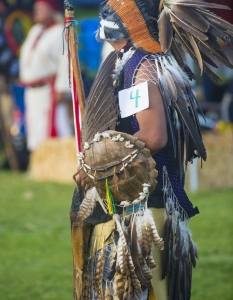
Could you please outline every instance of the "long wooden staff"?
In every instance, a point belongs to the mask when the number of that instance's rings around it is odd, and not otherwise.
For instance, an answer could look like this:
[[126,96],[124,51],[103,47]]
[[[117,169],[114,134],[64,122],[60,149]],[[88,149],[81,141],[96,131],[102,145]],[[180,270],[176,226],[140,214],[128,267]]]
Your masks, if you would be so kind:
[[[73,109],[77,151],[81,151],[81,142],[80,138],[81,130],[81,120],[84,115],[85,99],[80,67],[78,56],[78,43],[76,33],[76,24],[74,18],[74,12],[73,5],[71,0],[64,0],[65,16],[65,25],[67,32],[67,36],[68,52],[70,72],[72,93],[73,99]],[[83,299],[83,278],[84,264],[86,257],[87,247],[89,239],[90,233],[90,225],[84,222],[80,224],[77,223],[77,217],[71,210],[70,214],[72,247],[73,257],[73,263],[74,289],[73,300],[79,300]],[[80,115],[78,114],[80,109]]]
[[[76,137],[77,150],[81,152],[81,143],[80,136],[81,120],[84,116],[85,100],[84,92],[83,83],[81,75],[81,70],[78,55],[78,42],[77,38],[76,27],[77,21],[74,20],[74,10],[72,0],[64,0],[65,17],[66,39],[67,39],[69,63],[71,84],[73,100],[74,120],[75,133]],[[80,114],[78,113],[80,109]]]

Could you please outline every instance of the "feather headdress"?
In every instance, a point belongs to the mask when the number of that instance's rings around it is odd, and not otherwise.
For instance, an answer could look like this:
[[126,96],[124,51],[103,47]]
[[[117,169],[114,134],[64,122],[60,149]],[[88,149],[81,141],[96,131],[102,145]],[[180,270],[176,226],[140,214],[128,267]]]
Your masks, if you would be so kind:
[[113,14],[113,21],[126,31],[125,38],[129,39],[137,49],[154,54],[159,53],[166,53],[170,50],[182,68],[188,75],[191,80],[193,76],[183,59],[182,53],[179,49],[181,44],[183,50],[191,56],[194,61],[199,65],[201,74],[204,72],[217,82],[222,81],[208,66],[217,68],[216,61],[220,62],[232,69],[233,66],[221,49],[216,39],[220,39],[233,49],[233,25],[207,9],[231,9],[224,5],[203,2],[196,0],[133,0],[126,0],[122,1],[114,0],[109,0],[105,7],[105,12]]

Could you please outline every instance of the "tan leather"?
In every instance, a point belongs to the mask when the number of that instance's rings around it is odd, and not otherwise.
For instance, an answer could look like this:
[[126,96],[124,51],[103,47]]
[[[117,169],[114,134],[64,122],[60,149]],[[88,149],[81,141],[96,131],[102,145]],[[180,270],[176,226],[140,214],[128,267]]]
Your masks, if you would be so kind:
[[76,218],[74,218],[74,214],[71,212],[70,216],[71,218],[71,229],[72,249],[73,253],[74,275],[74,300],[81,300],[82,296],[82,276],[84,265],[85,259],[87,254],[88,242],[89,242],[91,225],[84,222],[78,225],[77,221],[76,223]]
[[[95,225],[91,238],[90,247],[90,252],[93,253],[103,248],[103,246],[105,246],[112,243],[114,240],[114,236],[115,235],[111,234],[115,228],[115,221],[111,220],[105,223],[101,223],[97,225]],[[107,243],[106,241],[107,238]]]
[[[156,298],[148,298],[151,299],[164,300],[168,300],[168,283],[166,277],[163,281],[162,278],[162,257],[163,253],[153,245],[152,247],[152,251],[153,257],[158,266],[155,270],[152,270],[152,277],[153,275],[152,281],[151,281],[154,292],[154,294]],[[164,208],[157,209],[155,208],[150,208],[153,213],[155,223],[160,237],[163,237],[164,231],[164,225],[166,217],[166,212]]]

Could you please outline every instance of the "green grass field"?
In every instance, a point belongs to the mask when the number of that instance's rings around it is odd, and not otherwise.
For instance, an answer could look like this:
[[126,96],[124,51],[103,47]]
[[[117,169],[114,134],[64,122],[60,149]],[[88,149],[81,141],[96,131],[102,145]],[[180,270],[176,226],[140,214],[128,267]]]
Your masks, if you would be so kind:
[[[0,285],[0,300],[65,300],[72,299],[72,260],[70,238],[69,211],[73,187],[69,185],[64,185],[53,183],[42,183],[31,181],[23,174],[16,174],[9,172],[0,172]],[[199,207],[201,214],[192,219],[191,224],[193,235],[199,250],[199,259],[196,270],[194,270],[193,287],[193,295],[192,300],[211,300],[216,299],[229,300],[233,299],[232,285],[233,281],[233,244],[232,240],[233,222],[232,214],[233,200],[233,189],[217,190],[190,195],[192,202]]]

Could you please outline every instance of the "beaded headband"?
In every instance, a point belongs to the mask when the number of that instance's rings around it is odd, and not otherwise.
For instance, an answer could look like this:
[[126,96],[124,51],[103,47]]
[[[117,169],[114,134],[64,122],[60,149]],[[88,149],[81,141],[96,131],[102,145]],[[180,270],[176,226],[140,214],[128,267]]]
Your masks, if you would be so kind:
[[118,16],[121,20],[122,23],[128,32],[131,42],[138,48],[140,48],[147,52],[154,53],[154,54],[162,52],[159,42],[155,40],[155,39],[152,35],[151,31],[148,27],[148,22],[151,22],[150,18],[145,13],[145,7],[143,3],[139,1],[127,0],[108,0],[107,4]]

